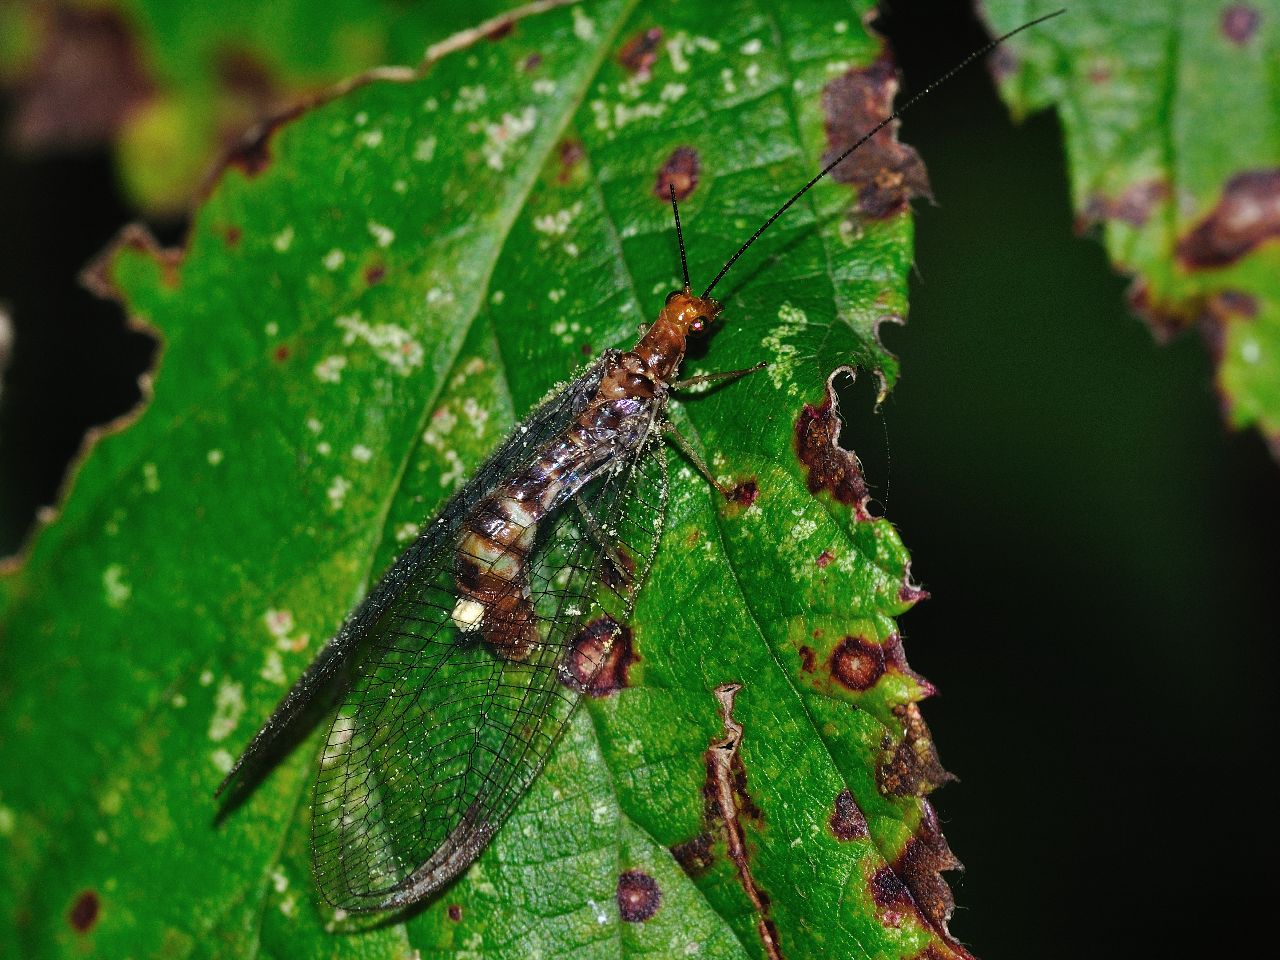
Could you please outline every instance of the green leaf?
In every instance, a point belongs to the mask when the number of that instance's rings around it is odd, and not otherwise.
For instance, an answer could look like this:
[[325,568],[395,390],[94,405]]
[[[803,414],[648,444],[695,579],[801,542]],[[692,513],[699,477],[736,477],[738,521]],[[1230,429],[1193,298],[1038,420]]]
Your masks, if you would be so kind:
[[[1083,225],[1099,223],[1108,254],[1120,269],[1135,276],[1130,301],[1160,337],[1198,325],[1218,365],[1217,383],[1230,424],[1258,427],[1280,457],[1280,157],[1280,133],[1272,119],[1280,102],[1280,18],[1266,4],[1168,0],[1151,4],[1078,3],[1044,29],[1022,34],[996,54],[1002,94],[1018,114],[1056,106],[1066,141],[1074,201]],[[984,6],[994,31],[1006,31],[1043,9],[1017,0],[990,0]]]
[[[100,437],[80,466],[59,515],[40,531],[24,563],[0,581],[0,846],[6,955],[321,956],[460,956],[965,957],[945,930],[950,895],[936,873],[955,864],[924,795],[945,779],[917,704],[931,688],[905,666],[894,620],[918,599],[903,545],[888,520],[869,518],[855,459],[840,448],[830,383],[851,363],[893,385],[897,364],[875,337],[879,322],[904,315],[912,227],[895,186],[921,178],[911,155],[884,141],[860,157],[861,201],[844,182],[825,181],[763,237],[716,291],[727,305],[721,328],[685,362],[685,375],[771,362],[769,370],[679,401],[672,416],[738,497],[728,504],[676,455],[664,544],[635,616],[623,689],[588,699],[542,775],[471,872],[421,910],[388,921],[340,917],[318,903],[306,867],[307,806],[317,739],[290,754],[242,805],[221,815],[211,794],[236,752],[386,564],[524,411],[601,348],[629,345],[680,276],[662,176],[693,188],[682,205],[694,284],[708,280],[741,240],[815,169],[829,142],[847,142],[851,107],[892,93],[880,46],[860,25],[867,9],[832,2],[697,4],[612,0],[531,14],[499,42],[476,42],[443,57],[411,81],[370,80],[280,126],[247,169],[230,166],[201,208],[182,254],[155,250],[140,231],[127,231],[98,274],[164,342],[150,401],[134,421]],[[656,29],[662,37],[648,64],[643,42]]]

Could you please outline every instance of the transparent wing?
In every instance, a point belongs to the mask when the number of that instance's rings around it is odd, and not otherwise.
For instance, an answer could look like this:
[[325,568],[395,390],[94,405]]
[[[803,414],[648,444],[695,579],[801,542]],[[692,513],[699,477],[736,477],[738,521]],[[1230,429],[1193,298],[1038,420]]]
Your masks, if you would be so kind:
[[349,910],[387,909],[418,901],[454,878],[475,859],[545,763],[580,694],[600,668],[656,552],[666,501],[666,462],[657,438],[626,460],[613,463],[541,522],[530,558],[530,588],[537,637],[526,659],[505,659],[474,633],[460,634],[450,617],[457,601],[455,543],[441,544],[432,554],[421,556],[381,615],[369,625],[354,684],[336,716],[320,761],[312,818],[314,870],[321,892],[333,905]]
[[416,540],[395,561],[357,609],[294,684],[219,786],[218,793],[242,775],[269,765],[283,749],[292,746],[295,736],[311,728],[303,719],[314,719],[313,712],[330,710],[345,690],[351,658],[372,624],[376,623],[404,590],[413,573],[456,545],[460,524],[473,508],[497,486],[528,464],[542,445],[562,432],[593,398],[606,368],[617,351],[606,351],[586,368],[582,375],[548,398],[529,414],[461,489],[443,505],[433,521],[426,525]]

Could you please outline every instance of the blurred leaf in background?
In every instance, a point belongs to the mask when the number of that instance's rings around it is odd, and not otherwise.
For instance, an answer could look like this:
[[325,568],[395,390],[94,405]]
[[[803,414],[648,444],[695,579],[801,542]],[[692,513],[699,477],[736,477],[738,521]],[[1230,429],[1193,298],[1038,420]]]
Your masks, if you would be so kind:
[[[1018,115],[1053,105],[1063,126],[1079,230],[1098,224],[1107,250],[1117,267],[1134,277],[1129,300],[1159,337],[1198,327],[1219,368],[1217,380],[1225,415],[1232,427],[1257,426],[1280,459],[1280,119],[1280,12],[1274,3],[1201,0],[1129,4],[1081,0],[1051,30],[1022,35],[1002,49],[995,62],[1002,95]],[[1011,28],[1036,12],[1037,6],[1018,0],[984,0],[985,15],[996,32]]]
[[[665,184],[683,193],[691,274],[708,278],[752,227],[891,101],[895,83],[883,46],[860,25],[867,8],[817,0],[789,5],[603,2],[541,9],[459,46],[413,80],[356,83],[241,151],[197,212],[185,251],[159,250],[141,230],[128,230],[92,276],[164,340],[151,400],[134,421],[102,437],[79,466],[59,515],[40,530],[24,562],[0,580],[0,832],[5,953],[199,956],[448,953],[493,957],[616,955],[966,957],[946,929],[952,898],[938,872],[956,865],[925,795],[946,779],[917,703],[933,689],[906,666],[895,619],[921,597],[894,526],[869,514],[855,458],[841,448],[832,384],[850,364],[890,389],[898,366],[876,337],[880,323],[903,316],[912,235],[907,199],[927,187],[918,158],[884,134],[843,179],[822,184],[754,248],[723,286],[724,327],[685,363],[689,374],[772,361],[768,371],[678,404],[673,415],[739,495],[727,504],[676,458],[665,545],[607,685],[593,691],[545,773],[471,872],[423,910],[381,925],[352,921],[319,906],[306,869],[307,805],[315,742],[289,756],[246,802],[219,822],[211,793],[239,747],[381,569],[524,410],[603,347],[627,345],[679,280]],[[143,59],[157,64],[190,48],[168,39]],[[263,35],[289,40],[286,18]],[[231,7],[215,33],[235,34]]]

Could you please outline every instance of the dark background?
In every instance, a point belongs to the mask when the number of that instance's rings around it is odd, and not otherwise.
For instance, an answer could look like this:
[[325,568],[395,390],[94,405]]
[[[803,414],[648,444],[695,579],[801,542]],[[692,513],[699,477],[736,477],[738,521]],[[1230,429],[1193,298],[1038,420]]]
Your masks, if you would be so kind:
[[[927,161],[938,205],[917,204],[917,267],[907,328],[884,327],[886,341],[904,360],[903,379],[883,412],[889,444],[864,390],[845,406],[855,442],[933,597],[902,619],[911,663],[944,691],[925,708],[946,765],[962,778],[935,796],[950,842],[969,869],[952,877],[959,905],[952,929],[984,959],[1219,955],[1225,938],[1242,926],[1265,929],[1264,887],[1277,855],[1265,783],[1274,753],[1271,648],[1280,633],[1270,591],[1276,589],[1280,473],[1255,433],[1229,434],[1221,423],[1209,359],[1193,335],[1161,348],[1125,307],[1125,280],[1113,274],[1098,243],[1075,235],[1057,119],[1048,113],[1014,128],[980,67],[913,109],[901,132]],[[0,555],[18,548],[40,504],[51,503],[86,428],[125,412],[138,398],[136,378],[149,364],[151,341],[126,329],[119,310],[78,287],[75,275],[132,214],[118,193],[108,155],[104,150],[54,158],[20,158],[0,150],[0,302],[11,308],[19,342],[0,397]],[[898,53],[906,94],[934,78],[986,39],[963,2],[899,6],[880,21]]]

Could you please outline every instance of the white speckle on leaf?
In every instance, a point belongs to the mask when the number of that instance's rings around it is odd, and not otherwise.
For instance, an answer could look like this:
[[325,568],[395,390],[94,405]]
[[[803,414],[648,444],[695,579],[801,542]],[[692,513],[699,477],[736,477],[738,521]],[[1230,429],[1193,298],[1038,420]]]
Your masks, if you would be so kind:
[[391,228],[373,221],[369,221],[367,227],[369,232],[379,247],[385,248],[395,241],[395,233]]
[[416,161],[423,162],[429,162],[433,160],[437,148],[438,142],[436,136],[428,136],[416,142],[413,156]]
[[500,124],[485,124],[486,142],[482,149],[488,166],[495,170],[503,170],[505,162],[505,158],[512,144],[528,135],[536,127],[537,111],[533,106],[527,106],[518,116],[510,113],[504,113]]
[[345,261],[345,255],[343,251],[335,247],[325,255],[322,261],[324,267],[330,271],[335,271],[341,267]]
[[848,22],[843,20],[834,23],[833,28],[835,33],[840,34],[844,34],[848,29]]
[[328,383],[338,383],[341,379],[341,374],[348,362],[346,357],[339,355],[332,355],[317,363],[314,369],[314,374],[320,381]]
[[604,925],[608,923],[610,919],[608,912],[593,899],[588,899],[587,904],[594,916],[597,924]]
[[370,448],[362,444],[356,444],[351,450],[351,457],[358,462],[363,463],[368,463],[372,458],[373,453]]
[[455,299],[452,291],[446,288],[436,286],[429,289],[426,295],[426,302],[430,305],[435,305],[443,303],[451,302]]
[[489,410],[479,404],[474,398],[469,397],[464,400],[462,407],[463,412],[477,436],[482,436],[484,427],[490,415]]
[[363,321],[359,312],[350,315],[338,317],[335,321],[336,325],[345,331],[343,343],[349,346],[359,340],[371,347],[377,355],[402,375],[407,375],[415,368],[422,365],[424,357],[423,347],[402,327],[391,324],[371,325]]
[[344,477],[339,475],[334,477],[326,491],[326,495],[332,508],[336,510],[342,508],[347,494],[351,488],[351,483]]
[[223,741],[236,729],[245,709],[244,693],[242,684],[224,679],[219,685],[214,697],[214,711],[208,727],[208,738],[215,742]]
[[208,687],[214,682],[214,675],[211,670],[206,669],[202,671],[198,678],[199,685],[203,687]]
[[760,53],[763,47],[761,39],[753,38],[744,43],[740,49],[743,54],[749,56],[754,56]]
[[149,493],[157,493],[160,489],[160,484],[157,467],[154,463],[149,462],[144,464],[142,468],[144,489]]
[[272,884],[277,893],[284,893],[289,884],[288,880],[283,871],[277,868],[271,875]]
[[441,475],[439,484],[443,487],[448,487],[460,484],[465,473],[465,468],[456,451],[448,450],[443,453],[449,466],[448,470]]
[[283,659],[278,651],[268,649],[264,663],[259,675],[268,682],[279,685],[284,685],[288,679],[284,669]]
[[496,290],[491,295],[490,300],[493,305],[501,305],[505,299],[505,292],[501,290]]
[[453,111],[457,113],[474,112],[486,103],[488,99],[486,88],[482,85],[476,86],[461,86],[458,91],[453,103]]
[[269,337],[274,337],[278,335],[279,331],[279,324],[274,321],[270,321],[264,327],[264,332]]
[[364,126],[368,121],[368,114],[363,111],[357,113],[353,119],[355,124],[358,126]]
[[323,429],[323,425],[317,418],[309,418],[306,422],[306,428],[311,432],[318,435]]
[[573,10],[573,28],[575,36],[582,41],[592,41],[596,36],[596,27],[595,22],[582,11],[581,7],[575,6]]
[[682,98],[687,91],[687,87],[684,83],[672,82],[665,85],[659,95],[659,99],[668,103],[673,103]]
[[393,191],[399,194],[405,194],[408,189],[408,183],[403,179],[398,179],[393,182],[392,187]]
[[439,103],[436,97],[429,97],[423,102],[422,109],[426,112],[435,112],[439,108]]
[[174,694],[170,701],[171,705],[176,709],[184,709],[188,702],[187,697],[183,694],[179,692]]
[[332,451],[332,447],[330,443],[326,441],[322,441],[316,445],[316,452],[322,456],[329,456]]
[[554,94],[556,89],[556,85],[554,81],[547,78],[539,78],[533,82],[532,87],[533,92],[541,96],[550,96]]
[[582,201],[577,201],[572,206],[560,210],[552,214],[541,215],[534,218],[533,225],[535,230],[542,233],[555,236],[560,236],[565,234],[573,220],[582,212],[583,206]]
[[220,449],[215,448],[208,451],[206,455],[206,458],[209,464],[215,466],[219,465],[224,460],[224,452]]
[[234,758],[230,752],[224,748],[220,748],[210,753],[210,760],[217,771],[224,775],[229,773],[234,765]]
[[107,606],[117,609],[122,608],[131,597],[132,587],[124,580],[125,568],[119,564],[111,564],[104,570],[102,579]]
[[396,529],[395,534],[395,538],[398,543],[406,543],[416,538],[419,532],[419,526],[411,522],[406,522],[399,525]]
[[295,234],[293,226],[286,226],[279,232],[274,237],[272,241],[273,246],[277,252],[283,253],[287,252],[293,241]]
[[1240,348],[1241,356],[1244,362],[1251,364],[1257,364],[1261,358],[1261,349],[1257,339],[1250,338],[1243,341]]
[[563,288],[556,288],[548,291],[548,298],[551,302],[556,303],[560,302],[566,294],[567,291]]
[[749,85],[753,86],[757,85],[759,81],[760,69],[759,65],[755,63],[747,64],[744,70],[744,76]]
[[384,139],[383,130],[374,128],[376,129],[365,131],[359,135],[358,140],[362,145],[371,148],[375,148],[381,145]]
[[14,829],[16,818],[13,810],[6,806],[0,804],[0,836],[7,837],[11,835]]
[[[790,381],[799,356],[799,351],[795,344],[787,341],[804,331],[808,325],[807,316],[804,311],[786,302],[778,309],[778,322],[761,343],[770,358],[769,365],[766,369],[771,381],[775,387],[781,389]],[[789,386],[789,391],[794,392],[799,389],[792,381]]]
[[737,92],[737,87],[734,81],[734,71],[730,68],[725,68],[721,70],[720,77],[725,93],[732,94]]

